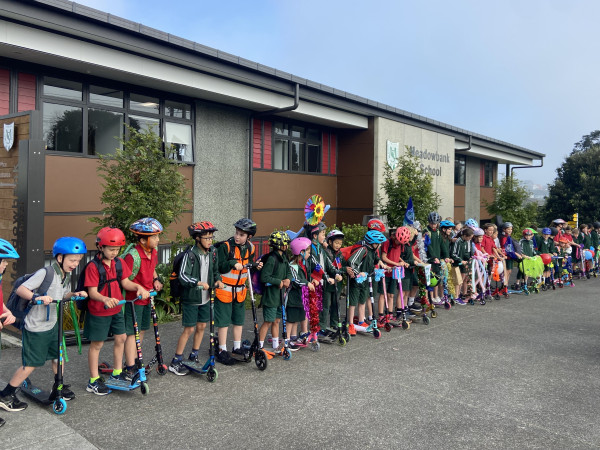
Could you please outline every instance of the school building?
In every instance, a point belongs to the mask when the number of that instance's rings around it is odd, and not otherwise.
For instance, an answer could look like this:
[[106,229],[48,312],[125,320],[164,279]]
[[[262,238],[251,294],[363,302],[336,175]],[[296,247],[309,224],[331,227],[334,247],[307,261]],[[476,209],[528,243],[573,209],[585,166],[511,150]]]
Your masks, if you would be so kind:
[[118,138],[127,138],[125,124],[140,130],[154,127],[167,145],[176,146],[176,159],[185,165],[180,169],[193,193],[193,202],[180,221],[169,228],[170,237],[195,220],[212,220],[219,229],[217,237],[222,240],[234,232],[232,225],[240,217],[252,217],[258,224],[258,236],[268,235],[275,227],[288,226],[297,230],[303,222],[303,205],[311,194],[320,194],[331,208],[326,217],[326,223],[362,223],[363,216],[376,213],[385,162],[393,163],[398,152],[409,151],[421,159],[423,169],[432,174],[442,202],[440,214],[462,220],[469,217],[488,218],[482,201],[493,197],[492,185],[498,176],[498,164],[531,165],[543,159],[543,154],[424,117],[196,43],[135,22],[65,0],[0,0],[0,134],[5,138],[0,153],[0,236],[13,242],[23,257],[19,264],[20,273],[39,267],[55,239],[64,235],[80,236],[93,248],[90,217],[100,215],[102,186],[97,170],[98,155],[111,154],[120,144]]

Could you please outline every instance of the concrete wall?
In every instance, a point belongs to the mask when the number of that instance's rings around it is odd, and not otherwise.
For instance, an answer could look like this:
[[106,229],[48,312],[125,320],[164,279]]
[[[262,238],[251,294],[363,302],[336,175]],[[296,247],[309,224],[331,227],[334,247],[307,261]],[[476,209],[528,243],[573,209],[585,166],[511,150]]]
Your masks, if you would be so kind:
[[381,187],[385,166],[387,159],[387,141],[400,143],[400,152],[410,151],[417,155],[421,161],[421,167],[433,175],[433,187],[441,199],[439,212],[443,217],[454,216],[454,138],[446,135],[430,131],[382,118],[374,118],[375,143],[374,160],[374,195],[373,199],[375,211],[377,207],[377,196],[385,197]]
[[193,213],[193,220],[211,220],[219,230],[216,239],[225,239],[234,233],[233,223],[239,219],[248,216],[249,174],[249,113],[243,110],[202,102],[196,102],[196,139],[194,176]]
[[465,195],[465,219],[472,218],[476,219],[478,222],[480,219],[480,207],[481,203],[480,192],[480,182],[481,160],[477,158],[473,158],[467,157],[466,160]]

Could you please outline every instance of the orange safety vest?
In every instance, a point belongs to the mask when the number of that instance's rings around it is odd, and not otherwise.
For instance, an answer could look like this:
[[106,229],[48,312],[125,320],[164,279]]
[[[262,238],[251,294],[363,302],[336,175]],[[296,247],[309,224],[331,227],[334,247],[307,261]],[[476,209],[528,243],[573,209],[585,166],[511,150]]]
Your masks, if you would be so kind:
[[[216,296],[222,303],[231,303],[235,294],[236,301],[240,303],[245,301],[247,293],[246,286],[246,281],[248,277],[248,269],[245,268],[240,271],[233,269],[226,273],[221,275],[222,281],[225,285],[224,289],[215,289]],[[250,258],[254,253],[254,245],[249,242],[250,246],[250,250],[242,257],[238,246],[234,246],[233,258],[244,266],[250,262]],[[222,244],[227,246],[229,254],[231,251],[230,243],[226,241]]]

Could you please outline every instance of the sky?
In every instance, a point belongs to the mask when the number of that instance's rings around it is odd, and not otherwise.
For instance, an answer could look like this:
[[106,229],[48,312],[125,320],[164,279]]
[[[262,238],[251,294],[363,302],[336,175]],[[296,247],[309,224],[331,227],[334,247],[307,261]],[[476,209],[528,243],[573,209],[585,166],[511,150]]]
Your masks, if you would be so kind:
[[556,171],[582,136],[600,128],[598,122],[600,99],[598,78],[600,41],[597,34],[600,3],[594,0],[505,0],[496,2],[476,0],[383,1],[325,0],[234,0],[230,1],[176,0],[169,2],[150,0],[78,0],[77,2],[292,74],[458,127],[546,154],[543,168],[517,170],[519,178],[545,184],[554,181]]

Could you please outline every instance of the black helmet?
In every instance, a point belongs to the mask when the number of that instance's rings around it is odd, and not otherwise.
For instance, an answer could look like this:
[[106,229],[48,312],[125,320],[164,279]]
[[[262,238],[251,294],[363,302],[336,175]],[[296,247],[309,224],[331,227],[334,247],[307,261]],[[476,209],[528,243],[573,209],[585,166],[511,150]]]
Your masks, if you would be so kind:
[[595,221],[597,222],[593,222],[593,227],[596,228],[600,228],[600,222]]
[[428,223],[439,224],[441,221],[441,216],[436,212],[430,212],[428,216]]
[[235,228],[247,233],[253,237],[256,233],[256,223],[250,219],[248,218],[242,218],[237,221],[234,225]]

